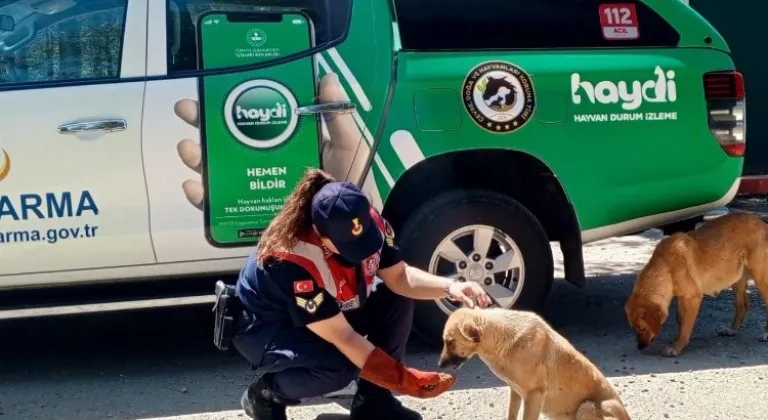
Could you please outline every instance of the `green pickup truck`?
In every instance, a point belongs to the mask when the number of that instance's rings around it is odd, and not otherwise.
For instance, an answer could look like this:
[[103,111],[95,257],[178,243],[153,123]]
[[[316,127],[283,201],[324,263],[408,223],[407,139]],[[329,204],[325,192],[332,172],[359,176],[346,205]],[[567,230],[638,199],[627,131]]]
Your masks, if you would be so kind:
[[[745,147],[744,84],[724,39],[698,12],[679,0],[474,0],[169,0],[118,0],[33,3],[19,0],[0,5],[0,98],[9,106],[0,119],[0,289],[26,297],[0,309],[1,317],[199,302],[211,297],[212,283],[189,280],[238,272],[253,243],[222,247],[208,239],[204,186],[193,156],[200,162],[198,119],[183,119],[186,106],[200,100],[200,79],[250,73],[275,80],[262,86],[290,97],[275,107],[274,117],[298,116],[287,128],[315,129],[323,139],[321,159],[305,153],[335,175],[360,184],[392,225],[407,262],[436,274],[483,284],[503,306],[540,309],[548,296],[554,275],[551,241],[563,250],[566,281],[584,286],[583,244],[698,216],[728,203],[738,191]],[[207,67],[199,55],[199,22],[207,11],[293,12],[292,23],[312,28],[305,47],[282,53],[268,31],[251,27],[241,57],[255,57],[251,64]],[[257,161],[293,141],[281,131],[280,142],[259,149],[247,174],[258,189],[273,189],[275,196],[242,202],[238,215],[277,207],[308,160],[294,159],[297,164]],[[414,326],[425,338],[438,343],[446,316],[457,307],[452,301],[440,300],[419,303]],[[283,80],[280,70],[302,60],[312,60],[304,69],[319,91]]]

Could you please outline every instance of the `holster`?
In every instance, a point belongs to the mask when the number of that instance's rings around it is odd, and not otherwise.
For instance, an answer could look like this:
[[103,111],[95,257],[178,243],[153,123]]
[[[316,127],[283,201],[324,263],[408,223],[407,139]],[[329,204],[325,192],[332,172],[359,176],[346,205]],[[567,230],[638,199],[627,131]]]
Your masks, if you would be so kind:
[[215,318],[214,333],[214,344],[220,351],[227,351],[231,349],[233,339],[235,335],[235,316],[242,308],[242,304],[237,296],[235,287],[227,284],[220,280],[216,282],[215,289],[216,301],[213,310]]

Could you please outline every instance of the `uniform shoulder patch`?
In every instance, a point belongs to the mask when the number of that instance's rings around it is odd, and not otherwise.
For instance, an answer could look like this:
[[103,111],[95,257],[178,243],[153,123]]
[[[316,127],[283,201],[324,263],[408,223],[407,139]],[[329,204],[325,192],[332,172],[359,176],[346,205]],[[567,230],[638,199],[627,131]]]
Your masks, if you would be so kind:
[[385,227],[384,231],[386,243],[391,247],[395,246],[394,245],[394,239],[395,235],[393,230],[391,226],[388,221],[384,220],[383,219],[384,227]]
[[308,299],[302,298],[297,296],[295,297],[297,305],[304,310],[310,314],[314,314],[322,303],[324,299],[324,296],[322,292],[319,292],[314,298]]
[[293,281],[293,290],[295,294],[308,293],[314,291],[314,282],[311,280],[302,280],[298,281]]
[[362,262],[363,270],[365,276],[371,276],[375,275],[378,269],[380,262],[381,254],[382,253],[378,252]]

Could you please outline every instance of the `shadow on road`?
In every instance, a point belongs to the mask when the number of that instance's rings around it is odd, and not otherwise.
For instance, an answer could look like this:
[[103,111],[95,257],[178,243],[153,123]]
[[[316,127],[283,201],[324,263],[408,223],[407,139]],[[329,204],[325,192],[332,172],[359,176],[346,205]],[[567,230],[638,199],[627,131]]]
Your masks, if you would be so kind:
[[[238,356],[218,353],[212,345],[212,317],[209,306],[24,320],[0,323],[0,412],[10,419],[49,419],[52,414],[61,419],[142,419],[239,409],[239,397],[253,377],[248,364]],[[612,377],[761,365],[768,361],[768,345],[757,342],[764,324],[763,302],[756,291],[750,288],[751,308],[744,328],[735,338],[718,337],[714,328],[730,322],[733,311],[733,297],[729,291],[705,301],[690,346],[682,357],[674,359],[659,357],[660,349],[673,338],[675,333],[674,317],[668,321],[658,342],[644,352],[637,351],[623,311],[623,304],[634,279],[634,272],[593,278],[583,291],[561,281],[556,283],[546,311],[551,324]],[[458,373],[457,389],[494,387],[502,385],[476,358]],[[409,363],[422,368],[436,369],[437,352],[415,338],[411,343]],[[320,420],[342,419],[347,417],[331,415]]]

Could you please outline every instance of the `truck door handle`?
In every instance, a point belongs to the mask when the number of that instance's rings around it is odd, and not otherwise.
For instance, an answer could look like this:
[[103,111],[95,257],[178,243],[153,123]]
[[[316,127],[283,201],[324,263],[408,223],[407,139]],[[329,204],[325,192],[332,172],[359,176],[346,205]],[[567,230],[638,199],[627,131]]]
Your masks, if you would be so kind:
[[348,114],[354,112],[357,106],[353,103],[348,101],[341,101],[343,102],[326,103],[299,107],[296,111],[298,115],[305,115],[325,113],[333,113]]
[[83,122],[69,123],[58,126],[58,134],[74,134],[84,132],[91,132],[95,131],[108,132],[122,131],[127,129],[127,121],[120,119],[107,119],[103,120],[91,121]]

